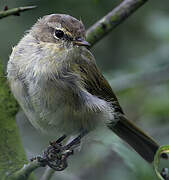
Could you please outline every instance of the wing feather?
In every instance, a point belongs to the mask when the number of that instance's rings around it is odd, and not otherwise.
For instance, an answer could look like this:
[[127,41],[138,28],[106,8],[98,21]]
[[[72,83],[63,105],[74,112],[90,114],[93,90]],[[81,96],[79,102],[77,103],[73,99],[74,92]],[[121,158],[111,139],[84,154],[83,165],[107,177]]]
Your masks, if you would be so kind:
[[75,69],[78,70],[78,74],[79,73],[83,83],[83,87],[91,94],[95,96],[105,100],[111,103],[115,109],[115,111],[124,114],[122,108],[121,108],[117,99],[111,87],[100,71],[97,66],[94,58],[92,54],[87,50],[82,52],[81,57],[77,60],[76,65],[77,65]]

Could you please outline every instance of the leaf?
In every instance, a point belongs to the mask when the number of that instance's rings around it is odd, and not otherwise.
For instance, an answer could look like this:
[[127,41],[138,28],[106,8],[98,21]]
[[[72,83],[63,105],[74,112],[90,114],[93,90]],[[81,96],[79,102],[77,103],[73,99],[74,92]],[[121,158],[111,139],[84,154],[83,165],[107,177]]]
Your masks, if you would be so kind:
[[155,171],[157,175],[160,180],[165,180],[162,176],[160,172],[159,171],[160,158],[162,154],[168,154],[169,152],[169,145],[163,145],[165,146],[161,146],[158,150],[155,155],[154,162],[153,163]]

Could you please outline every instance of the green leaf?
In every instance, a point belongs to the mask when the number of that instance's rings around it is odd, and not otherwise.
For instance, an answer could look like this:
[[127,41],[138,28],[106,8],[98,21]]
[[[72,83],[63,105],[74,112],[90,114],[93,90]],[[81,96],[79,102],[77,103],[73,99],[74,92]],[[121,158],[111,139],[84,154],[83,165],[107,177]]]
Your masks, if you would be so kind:
[[164,179],[161,175],[159,171],[159,167],[161,154],[166,153],[164,154],[168,154],[169,152],[169,145],[163,145],[165,146],[161,146],[158,150],[155,155],[154,162],[153,163],[155,171],[157,175],[160,180],[164,180]]

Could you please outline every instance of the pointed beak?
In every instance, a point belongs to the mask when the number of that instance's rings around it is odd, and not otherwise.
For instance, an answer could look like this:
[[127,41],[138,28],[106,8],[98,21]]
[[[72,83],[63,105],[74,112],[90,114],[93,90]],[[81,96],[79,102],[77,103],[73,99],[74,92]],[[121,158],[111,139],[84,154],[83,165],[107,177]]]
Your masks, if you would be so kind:
[[90,43],[89,43],[81,38],[77,38],[79,39],[74,40],[74,44],[79,46],[83,46],[90,47],[91,46]]

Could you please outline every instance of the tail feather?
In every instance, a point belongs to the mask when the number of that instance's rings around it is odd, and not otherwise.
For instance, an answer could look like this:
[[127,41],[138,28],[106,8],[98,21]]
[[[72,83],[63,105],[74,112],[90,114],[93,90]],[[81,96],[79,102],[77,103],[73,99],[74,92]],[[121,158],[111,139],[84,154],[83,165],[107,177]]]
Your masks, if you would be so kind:
[[154,160],[154,158],[155,154],[159,147],[159,146],[152,138],[147,135],[141,130],[128,120],[127,120],[125,116],[121,115],[120,117],[119,115],[119,120],[115,125],[111,124],[109,126],[110,129],[121,138],[126,142],[138,153],[147,161],[150,163]]

